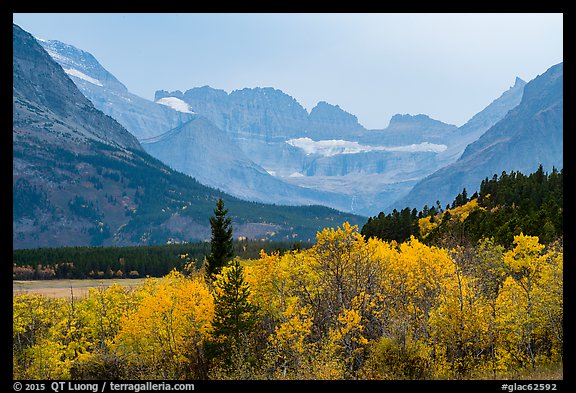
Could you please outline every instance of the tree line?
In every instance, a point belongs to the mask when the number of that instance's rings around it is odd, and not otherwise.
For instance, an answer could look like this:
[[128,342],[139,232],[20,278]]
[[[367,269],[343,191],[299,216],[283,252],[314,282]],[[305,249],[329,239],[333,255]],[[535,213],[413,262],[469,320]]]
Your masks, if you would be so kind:
[[[443,209],[439,201],[432,207],[424,206],[421,211],[407,207],[399,211],[395,209],[389,214],[381,213],[374,217],[370,217],[360,232],[367,237],[377,237],[384,240],[406,241],[413,235],[427,244],[441,245],[448,236],[454,238],[457,231],[461,242],[465,241],[474,243],[485,237],[493,237],[497,243],[506,247],[510,247],[515,236],[521,233],[538,237],[545,244],[552,242],[563,234],[563,169],[559,171],[555,168],[549,174],[544,172],[542,165],[536,171],[528,176],[516,171],[502,172],[500,176],[494,175],[490,180],[487,176],[481,183],[479,189],[470,196],[465,188],[455,197],[454,201]],[[459,222],[453,219],[454,211],[466,205],[469,210],[464,217],[459,215]]]
[[[22,249],[13,250],[13,279],[24,280],[49,279],[121,278],[162,277],[174,269],[181,271],[186,264],[192,263],[195,268],[200,268],[206,256],[210,254],[210,242],[205,242],[186,243],[146,246],[106,247],[69,247]],[[247,259],[259,257],[260,250],[285,252],[294,249],[311,247],[310,243],[282,241],[268,241],[245,239],[232,241],[235,254]]]

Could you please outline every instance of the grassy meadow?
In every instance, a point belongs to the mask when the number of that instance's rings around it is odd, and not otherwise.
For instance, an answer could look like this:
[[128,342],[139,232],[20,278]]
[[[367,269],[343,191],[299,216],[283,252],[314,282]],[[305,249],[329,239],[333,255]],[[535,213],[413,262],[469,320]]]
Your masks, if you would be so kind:
[[81,298],[87,296],[89,289],[92,288],[102,287],[107,288],[116,283],[122,286],[132,288],[136,287],[144,281],[144,277],[137,279],[67,279],[45,280],[13,280],[13,296],[25,294],[30,294],[43,295],[50,298],[64,298],[68,299],[75,298]]

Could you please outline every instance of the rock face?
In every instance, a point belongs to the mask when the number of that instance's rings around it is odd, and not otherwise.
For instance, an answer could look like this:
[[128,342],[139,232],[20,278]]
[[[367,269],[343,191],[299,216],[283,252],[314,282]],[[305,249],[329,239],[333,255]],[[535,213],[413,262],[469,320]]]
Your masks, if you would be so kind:
[[13,25],[13,248],[100,245],[162,244],[169,240],[184,241],[210,239],[209,217],[219,196],[224,198],[232,216],[236,236],[298,240],[312,239],[321,228],[347,221],[360,225],[364,218],[317,206],[301,207],[284,207],[245,202],[218,190],[204,186],[190,177],[173,170],[145,152],[136,138],[115,120],[96,109],[64,71],[48,54],[29,33]]
[[[185,91],[183,98],[195,112],[209,119],[228,134],[232,140],[253,162],[286,183],[341,195],[347,199],[344,205],[332,198],[325,198],[320,202],[329,206],[368,215],[385,207],[410,187],[416,181],[447,163],[439,153],[443,151],[452,136],[456,135],[457,127],[432,119],[425,115],[397,115],[392,119],[389,127],[384,130],[367,130],[360,124],[355,116],[345,111],[337,105],[321,102],[308,114],[293,98],[278,90],[269,88],[243,89],[229,93],[205,86]],[[158,91],[156,97],[181,97],[180,92]]]
[[[254,89],[254,94],[248,89],[230,94],[208,87],[189,90],[185,94],[179,91],[172,92],[158,91],[155,95],[155,103],[129,93],[123,85],[100,65],[95,58],[86,52],[58,41],[39,41],[75,82],[79,89],[107,114],[116,118],[141,141],[148,153],[174,168],[193,177],[206,185],[217,188],[245,200],[290,205],[320,204],[330,200],[329,206],[345,210],[349,205],[349,198],[335,193],[298,187],[273,176],[250,159],[231,137],[242,139],[244,134],[256,132],[251,139],[266,142],[278,137],[273,132],[308,114],[289,96],[275,89]],[[231,121],[242,126],[238,132],[230,134],[217,127],[215,123],[224,125]],[[284,108],[291,107],[272,118],[266,118],[259,110],[270,112],[275,107]],[[199,116],[194,111],[190,101],[201,108],[206,117]]]
[[[61,69],[30,35],[15,25],[13,31],[13,84],[14,122],[15,126],[28,123],[31,112],[47,120],[44,128],[57,129],[57,133],[64,143],[74,143],[94,141],[120,148],[142,149],[137,140],[112,118],[102,115],[93,105],[77,88]],[[43,137],[41,129],[33,128],[39,139]],[[16,137],[20,136],[20,132],[16,132]]]
[[204,116],[235,139],[248,137],[267,142],[283,140],[300,135],[305,131],[308,117],[308,113],[295,99],[279,90],[271,88],[247,88],[234,91],[229,94],[223,91],[204,86],[200,88],[193,88],[184,93],[184,99],[194,111]]
[[387,128],[380,130],[371,130],[360,136],[359,141],[364,144],[375,145],[400,146],[407,146],[426,142],[434,144],[447,145],[451,144],[454,136],[456,135],[457,127],[431,118],[423,114],[414,115],[406,114],[396,114],[391,119]]
[[365,131],[365,128],[359,124],[357,117],[343,110],[337,105],[332,105],[326,102],[321,101],[312,109],[308,118],[309,123],[307,128],[310,138],[317,140],[338,138],[343,139],[347,138],[356,139],[358,135]]
[[[208,120],[202,117],[196,118],[160,136],[142,140],[143,147],[149,153],[174,169],[192,176],[201,183],[212,187],[230,192],[235,196],[247,201],[266,202],[287,205],[306,205],[317,204],[323,200],[332,199],[333,204],[342,208],[347,207],[348,199],[332,193],[297,187],[272,176],[262,168],[252,162],[241,149],[234,144],[228,135]],[[269,194],[272,189],[274,194]]]
[[512,86],[483,110],[474,116],[465,124],[460,129],[460,133],[465,134],[475,133],[478,130],[486,131],[488,129],[505,116],[508,112],[519,104],[522,98],[526,82],[517,77],[513,86]]
[[421,207],[425,204],[432,206],[438,198],[442,204],[450,203],[459,192],[465,187],[470,196],[478,188],[482,180],[504,172],[519,171],[523,173],[531,173],[537,170],[540,163],[546,171],[563,168],[563,62],[550,68],[543,74],[526,84],[520,104],[508,112],[504,118],[495,124],[474,142],[467,146],[461,157],[456,162],[441,169],[417,183],[407,196],[394,203],[398,206]]
[[92,54],[56,40],[45,40],[37,39],[41,46],[47,51],[50,56],[60,64],[65,72],[69,75],[101,87],[105,87],[106,89],[124,93],[128,92],[127,88],[110,73],[104,69]]

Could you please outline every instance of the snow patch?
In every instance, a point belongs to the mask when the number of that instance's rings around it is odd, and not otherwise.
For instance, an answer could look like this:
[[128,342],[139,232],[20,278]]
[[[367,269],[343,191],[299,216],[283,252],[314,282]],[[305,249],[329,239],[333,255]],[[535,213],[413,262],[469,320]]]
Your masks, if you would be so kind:
[[388,148],[386,149],[390,151],[409,152],[429,152],[440,153],[446,150],[447,146],[443,144],[436,144],[427,142],[423,142],[418,144],[413,144],[401,146],[397,146]]
[[294,172],[288,176],[292,178],[297,177],[304,177],[306,176],[299,172]]
[[189,106],[186,102],[178,98],[174,97],[165,97],[156,101],[156,103],[170,107],[175,110],[180,112],[192,114],[196,113],[192,111],[191,110]]
[[57,52],[53,50],[48,47],[44,47],[44,48],[51,57],[57,62],[61,64],[64,63],[75,63],[69,58],[60,54]]
[[84,68],[85,65],[77,62],[70,58],[59,53],[51,48],[49,44],[52,41],[49,41],[38,39],[39,41],[44,43],[42,46],[51,57],[64,68],[66,66],[71,67]]
[[74,69],[72,69],[64,68],[64,71],[69,75],[73,76],[91,83],[98,86],[102,87],[103,85],[100,81],[85,74],[78,70]]
[[302,138],[290,139],[286,143],[302,150],[308,155],[316,154],[327,157],[342,154],[353,154],[374,151],[407,152],[432,152],[439,153],[447,149],[447,145],[424,142],[417,144],[390,147],[386,146],[378,146],[362,145],[355,141],[337,140],[325,140],[315,141],[307,137]]
[[341,140],[325,140],[315,141],[307,137],[301,138],[291,139],[285,142],[290,145],[302,149],[307,155],[316,154],[324,156],[332,156],[340,154],[352,154],[367,151],[357,142]]

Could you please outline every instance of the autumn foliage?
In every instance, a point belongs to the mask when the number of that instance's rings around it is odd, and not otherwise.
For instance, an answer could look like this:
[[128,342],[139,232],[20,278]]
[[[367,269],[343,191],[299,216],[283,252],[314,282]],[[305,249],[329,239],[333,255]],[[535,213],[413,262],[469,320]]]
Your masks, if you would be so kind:
[[460,246],[450,249],[426,245],[413,237],[404,243],[362,237],[357,227],[344,223],[341,228],[327,228],[317,234],[317,243],[310,249],[283,253],[262,253],[257,260],[236,259],[210,282],[202,271],[183,273],[175,271],[160,279],[152,278],[133,291],[117,285],[104,289],[94,288],[86,298],[67,300],[28,295],[14,297],[13,339],[14,379],[92,379],[396,379],[497,378],[507,372],[561,364],[563,356],[563,243],[540,244],[537,237],[517,235],[509,251],[485,238],[470,250]]

